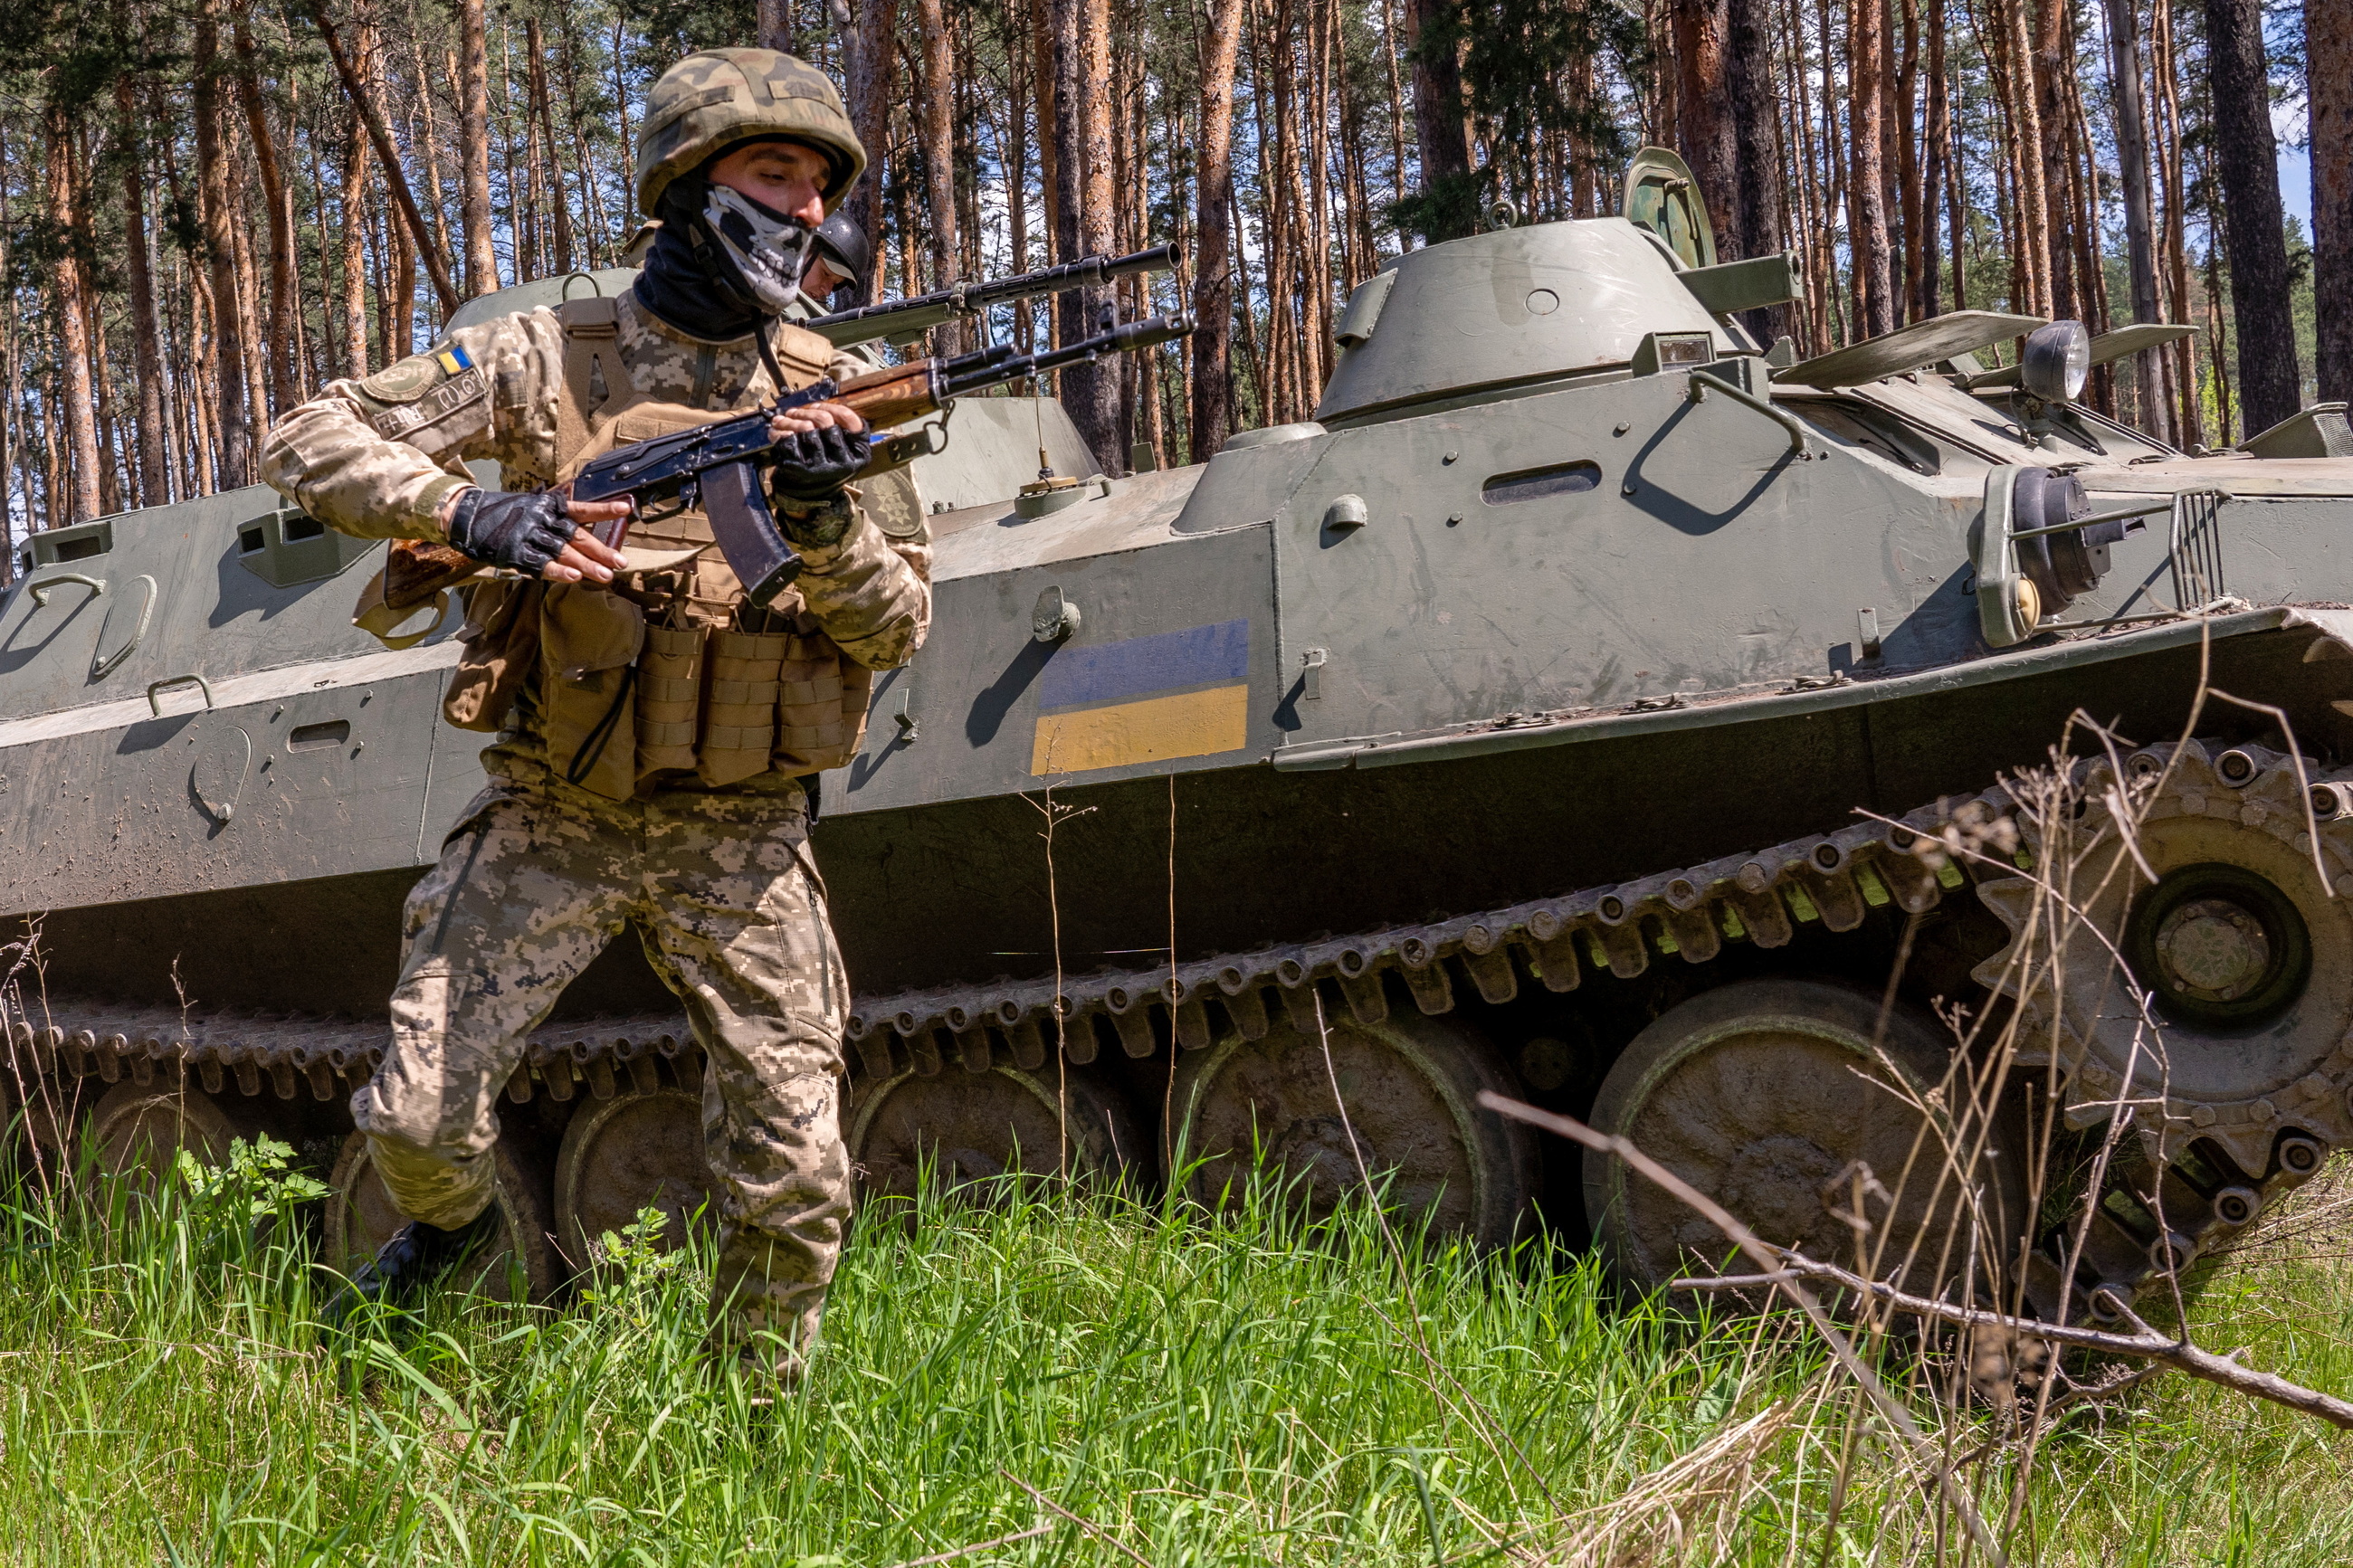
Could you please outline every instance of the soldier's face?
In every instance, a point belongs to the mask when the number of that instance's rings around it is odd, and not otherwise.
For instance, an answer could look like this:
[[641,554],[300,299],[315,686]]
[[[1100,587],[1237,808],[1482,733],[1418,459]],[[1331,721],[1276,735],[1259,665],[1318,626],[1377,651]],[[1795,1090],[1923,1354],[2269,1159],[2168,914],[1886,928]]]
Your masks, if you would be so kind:
[[821,191],[830,167],[825,156],[815,150],[793,142],[763,142],[730,151],[711,165],[706,178],[732,189],[813,229],[825,220]]

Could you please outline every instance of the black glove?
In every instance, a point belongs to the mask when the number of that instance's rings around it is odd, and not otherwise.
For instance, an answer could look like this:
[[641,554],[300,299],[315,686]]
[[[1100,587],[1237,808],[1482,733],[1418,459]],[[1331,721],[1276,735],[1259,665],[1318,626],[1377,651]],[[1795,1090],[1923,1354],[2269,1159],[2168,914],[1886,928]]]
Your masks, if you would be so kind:
[[776,462],[771,492],[784,513],[808,512],[825,508],[867,464],[871,445],[863,434],[852,436],[834,426],[795,434],[775,445]]
[[577,526],[569,516],[564,498],[552,493],[494,492],[477,488],[462,492],[446,530],[449,543],[468,556],[493,565],[510,567],[535,578],[571,542]]

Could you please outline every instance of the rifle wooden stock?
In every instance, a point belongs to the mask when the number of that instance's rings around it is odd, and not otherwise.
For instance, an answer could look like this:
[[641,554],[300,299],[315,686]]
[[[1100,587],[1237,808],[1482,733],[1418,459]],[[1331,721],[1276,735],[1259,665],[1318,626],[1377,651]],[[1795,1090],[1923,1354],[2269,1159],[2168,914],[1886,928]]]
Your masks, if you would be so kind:
[[937,360],[923,359],[860,375],[841,384],[831,401],[847,406],[862,418],[871,429],[885,429],[939,410],[944,393]]
[[460,584],[488,569],[486,565],[442,542],[394,540],[385,569],[384,601],[393,608],[406,608],[425,603],[441,591]]

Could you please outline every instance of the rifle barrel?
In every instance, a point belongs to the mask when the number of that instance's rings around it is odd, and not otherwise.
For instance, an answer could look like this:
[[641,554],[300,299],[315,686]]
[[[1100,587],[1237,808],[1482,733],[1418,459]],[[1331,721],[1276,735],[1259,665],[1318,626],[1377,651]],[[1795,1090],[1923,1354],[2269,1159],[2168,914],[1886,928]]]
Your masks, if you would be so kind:
[[945,395],[957,395],[1094,361],[1105,354],[1150,348],[1183,336],[1194,330],[1190,313],[1181,311],[1121,324],[1107,331],[1054,350],[1015,358],[1008,357],[966,373],[944,377]]
[[1178,250],[1173,242],[1119,257],[1089,256],[1039,270],[1005,279],[955,285],[948,289],[816,317],[799,324],[841,345],[871,341],[894,333],[919,331],[959,317],[976,314],[997,304],[1102,284],[1118,277],[1173,269]]

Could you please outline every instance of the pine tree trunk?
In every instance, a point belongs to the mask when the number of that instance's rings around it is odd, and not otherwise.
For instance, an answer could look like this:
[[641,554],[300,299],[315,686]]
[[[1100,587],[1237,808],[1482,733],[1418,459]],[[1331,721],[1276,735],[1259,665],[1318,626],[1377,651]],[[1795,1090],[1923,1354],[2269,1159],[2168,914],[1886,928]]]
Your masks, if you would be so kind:
[[[2158,165],[2164,180],[2162,263],[2169,303],[2168,318],[2183,324],[2192,321],[2189,298],[2186,234],[2189,205],[2182,167],[2181,119],[2174,63],[2174,30],[2169,0],[2153,0],[2151,30],[2152,79],[2158,88]],[[2185,448],[2203,442],[2202,413],[2197,389],[2195,339],[2168,346],[2168,374],[2175,400],[2176,444]]]
[[537,18],[526,18],[527,111],[533,121],[533,184],[546,194],[546,238],[550,247],[553,274],[566,276],[575,268],[569,198],[564,182],[546,73],[543,31]]
[[1858,0],[1850,13],[1850,110],[1851,165],[1848,197],[1853,260],[1856,329],[1861,336],[1877,336],[1894,329],[1891,247],[1884,198],[1883,98],[1878,87],[1884,68],[1882,8],[1876,0]]
[[274,411],[290,409],[302,396],[296,361],[295,278],[296,245],[290,196],[260,89],[260,65],[243,14],[233,21],[232,37],[238,58],[235,83],[265,205],[269,242],[268,326],[259,344]]
[[1932,279],[1923,241],[1925,203],[1920,138],[1916,121],[1921,42],[1917,0],[1902,0],[1902,45],[1896,66],[1894,100],[1896,121],[1897,162],[1896,184],[1902,230],[1901,298],[1895,313],[1906,322],[1926,317],[1918,307],[1924,276]]
[[2353,8],[2340,0],[2305,0],[2309,94],[2316,362],[2319,397],[2324,400],[2353,400]]
[[[956,200],[953,118],[955,86],[951,39],[942,0],[916,0],[923,92],[919,101],[918,136],[926,187],[934,288],[945,287],[959,272],[959,224]],[[963,353],[967,345],[965,328],[953,321],[934,331],[935,353]]]
[[2261,0],[2206,0],[2215,145],[2220,173],[2234,321],[2238,341],[2239,389],[2246,435],[2253,435],[2297,412],[2299,379],[2291,310],[2283,209],[2272,127]]
[[2074,68],[2065,50],[2068,0],[2035,0],[2032,54],[2024,64],[2031,83],[2037,133],[2036,142],[2021,149],[2021,160],[2039,161],[2040,180],[2047,218],[2045,273],[2049,283],[2042,308],[2055,317],[2081,319],[2084,313],[2083,279],[2077,278],[2073,257],[2072,207],[2068,200],[2072,163],[2064,85]]
[[[1033,116],[1034,140],[1039,160],[1041,221],[1039,237],[1047,262],[1061,259],[1058,252],[1061,242],[1060,172],[1058,167],[1059,125],[1055,6],[1048,0],[1032,0],[1027,45],[1034,101]],[[1059,317],[1056,306],[1050,300],[1040,310],[1049,343],[1059,340]]]
[[[2132,318],[2136,322],[2162,320],[2158,294],[2148,151],[2137,0],[2104,0],[2110,43],[2115,133],[2126,221]],[[2148,428],[2161,435],[2170,426],[2161,393],[2160,363],[2154,354],[2135,355],[2140,416]]]
[[[1062,259],[1108,248],[1112,202],[1109,111],[1109,30],[1106,0],[1051,0],[1053,35],[1058,249]],[[1058,391],[1075,426],[1105,472],[1121,472],[1124,455],[1117,451],[1116,376],[1100,362],[1062,371]],[[1057,300],[1061,342],[1071,342],[1092,333],[1097,314],[1111,297],[1107,288],[1067,291]]]
[[237,290],[236,237],[241,224],[231,202],[229,162],[233,154],[225,141],[225,106],[221,103],[218,24],[224,0],[200,0],[193,30],[194,107],[199,205],[213,307],[209,323],[214,362],[216,441],[212,443],[216,486],[225,489],[249,483],[252,478],[252,430],[244,375],[245,349],[235,304]]
[[1236,304],[1233,237],[1229,220],[1233,202],[1232,141],[1233,91],[1240,32],[1242,0],[1211,0],[1202,54],[1198,149],[1196,179],[1198,246],[1193,297],[1197,325],[1193,339],[1190,429],[1192,461],[1202,462],[1212,457],[1232,433],[1233,414],[1229,360]]
[[164,505],[171,500],[171,466],[166,446],[164,373],[146,205],[145,149],[133,79],[128,71],[117,76],[114,89],[122,185],[126,279],[138,398],[136,438],[141,506]]
[[1928,0],[1926,21],[1927,43],[1927,104],[1924,137],[1924,162],[1921,226],[1922,263],[1919,288],[1914,305],[1915,318],[1925,320],[1940,312],[1941,263],[1939,249],[1952,145],[1951,100],[1947,75],[1945,5],[1942,0]]
[[247,416],[256,432],[267,431],[271,421],[267,403],[268,372],[263,359],[264,348],[262,290],[255,260],[255,226],[252,222],[246,162],[250,148],[242,148],[230,167],[230,203],[239,220],[232,235],[235,289],[232,302],[239,321],[239,340],[245,354],[243,381],[247,390]]
[[1670,14],[1675,63],[1676,147],[1691,168],[1720,246],[1737,226],[1737,151],[1729,79],[1729,0],[1672,0]]
[[[514,106],[514,67],[509,14],[502,10],[498,99],[491,122],[495,128],[502,184],[506,196],[510,254],[508,281],[517,283],[543,275],[543,265],[540,245],[540,208],[534,177],[534,149],[526,147],[519,164],[515,131],[518,120]],[[524,124],[525,138],[535,138],[535,123]]]
[[[1017,273],[1031,270],[1029,248],[1029,205],[1028,193],[1031,123],[1030,116],[1038,76],[1037,58],[1029,47],[1029,31],[1017,16],[1007,17],[1005,45],[1008,64],[1009,89],[1007,145],[1002,162],[1012,270]],[[1015,305],[1013,341],[1022,353],[1032,352],[1035,342],[1035,317],[1029,301]]]
[[888,144],[890,93],[893,69],[896,0],[862,0],[856,29],[849,41],[847,99],[853,127],[870,156],[870,172],[840,205],[871,240],[875,262],[857,296],[862,303],[879,298],[886,250],[881,226],[881,160]]
[[[1436,25],[1443,37],[1451,38],[1449,0],[1404,0],[1408,45],[1411,51],[1414,116],[1420,165],[1421,193],[1428,197],[1467,179],[1470,167],[1469,143],[1464,132],[1464,103],[1459,59],[1451,47],[1422,47],[1422,36]],[[1469,229],[1458,223],[1424,235],[1430,242],[1452,237]]]
[[[105,313],[94,277],[86,271],[81,279],[86,301],[89,333],[88,359],[93,394],[100,511],[109,515],[126,509],[121,460],[117,457],[134,458],[118,440],[112,393],[111,361],[107,341]],[[90,216],[90,168],[85,148],[75,167],[75,206],[87,231]]]
[[460,40],[459,66],[460,221],[465,250],[465,290],[470,297],[490,293],[500,287],[493,241],[490,171],[488,58],[484,0],[458,0]]
[[348,122],[339,195],[343,333],[342,363],[336,369],[337,374],[357,378],[369,371],[365,241],[367,218],[365,196],[369,162],[368,141],[355,108],[346,105]]
[[69,478],[61,498],[53,491],[52,526],[95,518],[102,513],[90,321],[92,306],[82,253],[88,237],[80,209],[75,127],[67,110],[54,104],[45,110],[46,217],[53,232],[64,239],[63,250],[50,268],[60,386],[54,406],[64,426],[64,462]]
[[[1769,0],[1729,0],[1727,93],[1734,127],[1736,175],[1736,202],[1728,217],[1732,244],[1726,248],[1719,233],[1720,254],[1729,259],[1778,254],[1788,242],[1784,192],[1787,181],[1778,114],[1782,95],[1776,88]],[[1753,335],[1767,345],[1788,330],[1788,310],[1778,306],[1748,312],[1742,318]]]
[[756,47],[789,53],[795,52],[791,9],[788,0],[756,0],[754,38]]
[[1390,197],[1392,203],[1406,196],[1406,112],[1400,65],[1401,52],[1410,45],[1404,34],[1403,10],[1412,0],[1380,0],[1382,25],[1382,54],[1386,71],[1392,163]]

